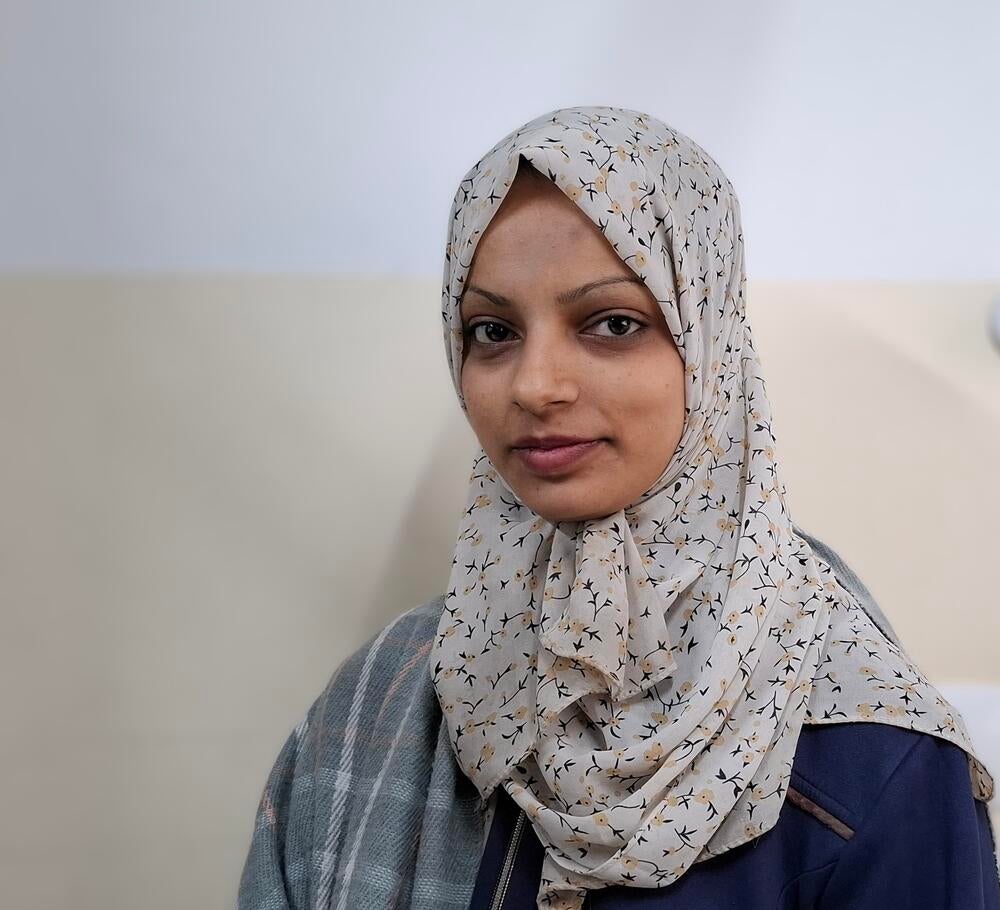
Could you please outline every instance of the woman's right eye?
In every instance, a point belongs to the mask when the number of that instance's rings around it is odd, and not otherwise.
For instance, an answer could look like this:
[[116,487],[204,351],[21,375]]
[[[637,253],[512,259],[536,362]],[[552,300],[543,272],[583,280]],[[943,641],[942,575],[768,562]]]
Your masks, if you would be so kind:
[[[489,346],[495,344],[501,343],[507,339],[501,335],[501,337],[495,337],[497,333],[511,332],[508,328],[499,323],[483,321],[467,327],[466,332],[466,337],[471,337],[474,343]],[[487,329],[486,335],[476,334],[481,329]]]

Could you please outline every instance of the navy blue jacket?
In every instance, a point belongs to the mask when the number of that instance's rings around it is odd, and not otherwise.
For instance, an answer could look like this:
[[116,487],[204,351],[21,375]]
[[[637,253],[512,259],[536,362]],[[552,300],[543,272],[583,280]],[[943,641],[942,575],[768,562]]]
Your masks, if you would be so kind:
[[[853,722],[803,726],[795,753],[789,790],[776,826],[754,840],[688,869],[680,879],[663,888],[643,889],[619,885],[589,892],[584,907],[588,910],[805,910],[1000,910],[1000,888],[993,832],[985,804],[973,798],[967,755],[957,746],[926,733],[875,723]],[[529,822],[505,790],[501,786],[469,910],[535,910],[544,851]],[[513,863],[506,877],[500,873],[513,846]]]

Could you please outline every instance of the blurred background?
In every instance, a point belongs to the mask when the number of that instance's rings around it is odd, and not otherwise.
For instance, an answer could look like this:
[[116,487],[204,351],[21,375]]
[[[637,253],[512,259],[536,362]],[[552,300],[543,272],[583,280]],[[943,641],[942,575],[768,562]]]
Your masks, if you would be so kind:
[[980,755],[1000,780],[999,580],[1000,352],[987,327],[1000,288],[1000,185],[996,3],[618,2],[367,4],[190,0],[0,0],[0,772],[7,784],[0,838],[0,895],[21,910],[232,906],[263,783],[280,746],[344,657],[400,613],[444,591],[475,442],[451,389],[438,319],[447,212],[460,176],[509,129],[557,107],[601,103],[644,111],[689,134],[722,165],[742,199],[752,327],[765,369],[793,520],[838,550],[870,588],[910,654],[965,717]]

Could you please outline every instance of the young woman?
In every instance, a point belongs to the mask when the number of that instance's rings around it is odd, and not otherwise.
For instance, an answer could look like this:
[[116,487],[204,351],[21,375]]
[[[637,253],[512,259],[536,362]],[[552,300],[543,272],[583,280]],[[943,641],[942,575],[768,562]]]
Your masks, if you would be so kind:
[[859,579],[829,548],[794,524],[787,507],[766,389],[745,311],[745,271],[739,206],[731,184],[714,161],[691,140],[645,113],[611,107],[579,107],[548,112],[505,136],[463,177],[450,212],[442,311],[446,351],[458,399],[479,441],[446,593],[400,617],[344,662],[282,750],[266,785],[240,887],[240,908],[685,908],[1000,908],[995,846],[986,807],[994,781],[975,753],[961,718],[914,665]]

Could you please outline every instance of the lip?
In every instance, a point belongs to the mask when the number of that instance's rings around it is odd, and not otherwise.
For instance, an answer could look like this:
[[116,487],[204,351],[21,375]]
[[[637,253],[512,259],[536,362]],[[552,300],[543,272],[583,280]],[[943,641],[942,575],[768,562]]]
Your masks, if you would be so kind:
[[547,436],[525,436],[518,439],[512,444],[512,448],[539,448],[544,449],[596,441],[591,437],[583,437],[563,435],[549,435]]
[[563,445],[540,447],[515,447],[514,452],[532,472],[545,476],[558,473],[576,464],[593,453],[605,440],[597,439]]

